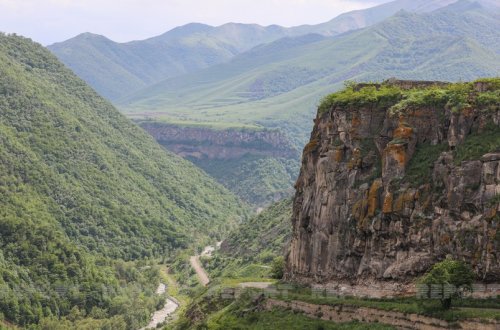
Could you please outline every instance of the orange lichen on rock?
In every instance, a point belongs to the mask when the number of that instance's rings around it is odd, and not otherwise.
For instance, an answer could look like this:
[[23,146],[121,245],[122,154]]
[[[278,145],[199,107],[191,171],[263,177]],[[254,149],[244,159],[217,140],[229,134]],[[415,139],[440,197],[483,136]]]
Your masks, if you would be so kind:
[[382,180],[380,178],[375,180],[370,188],[368,198],[368,209],[367,216],[372,217],[374,216],[377,209],[379,205],[379,193],[383,186]]
[[415,200],[419,200],[421,196],[421,193],[418,189],[414,194],[414,198]]
[[413,190],[405,190],[404,192],[400,193],[394,201],[392,207],[392,211],[394,212],[398,212],[402,211],[405,207],[405,203],[413,202],[415,199],[415,191]]
[[497,215],[497,208],[496,206],[486,210],[486,214],[485,215],[487,219],[492,219],[496,217]]
[[310,153],[315,150],[318,146],[319,143],[317,139],[312,139],[304,148],[304,152],[305,154]]
[[432,198],[431,200],[431,195],[429,195],[422,201],[421,202],[421,207],[423,210],[427,210],[432,204],[431,205]]
[[468,107],[463,108],[461,112],[462,113],[464,117],[472,117],[470,116],[474,115],[474,108],[470,106],[466,106]]
[[383,204],[382,212],[385,213],[391,213],[392,211],[393,198],[393,194],[390,192],[388,192],[385,196]]
[[406,190],[404,194],[403,195],[403,201],[406,202],[410,202],[414,201],[415,197],[415,191],[413,190]]
[[451,239],[449,235],[447,234],[443,234],[440,239],[440,243],[443,245],[449,244]]
[[354,204],[352,208],[352,214],[358,225],[358,228],[362,228],[364,224],[366,217],[367,200],[366,199],[362,199],[354,203]]
[[494,244],[492,242],[488,242],[486,249],[487,253],[492,253],[494,250]]
[[408,139],[412,136],[413,132],[413,128],[409,126],[408,125],[405,120],[404,116],[400,116],[399,119],[399,123],[398,127],[394,130],[393,134],[393,138],[398,139]]
[[488,229],[488,235],[489,239],[494,239],[496,237],[497,229],[493,228],[489,228],[491,229]]
[[360,117],[359,119],[359,115],[358,113],[354,113],[351,121],[351,125],[352,127],[356,127],[356,128],[360,126],[361,122]]
[[336,162],[340,162],[342,161],[344,152],[342,147],[338,147],[334,152],[334,158]]
[[349,131],[349,132],[351,135],[351,136],[355,137],[358,135],[357,132],[361,124],[361,121],[358,113],[354,113],[351,122],[351,127]]
[[407,160],[406,149],[404,144],[388,144],[385,150],[386,155],[387,155],[396,161],[400,167],[404,167],[406,164]]
[[419,108],[414,110],[410,113],[407,113],[408,116],[413,117],[428,117],[429,115],[429,110],[427,109],[423,109]]
[[474,254],[474,259],[473,259],[475,262],[477,264],[481,258],[481,250],[478,249]]

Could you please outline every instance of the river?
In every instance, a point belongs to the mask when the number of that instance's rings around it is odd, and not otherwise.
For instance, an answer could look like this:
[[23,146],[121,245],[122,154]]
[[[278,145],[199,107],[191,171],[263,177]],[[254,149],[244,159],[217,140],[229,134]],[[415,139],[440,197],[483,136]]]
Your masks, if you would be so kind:
[[[158,326],[157,325],[164,322],[168,317],[170,315],[176,311],[179,306],[178,302],[174,301],[171,297],[167,297],[165,304],[162,309],[155,312],[152,316],[149,324],[145,327],[139,330],[154,329]],[[161,295],[165,294],[166,290],[166,286],[164,283],[160,283],[156,291],[156,294]]]

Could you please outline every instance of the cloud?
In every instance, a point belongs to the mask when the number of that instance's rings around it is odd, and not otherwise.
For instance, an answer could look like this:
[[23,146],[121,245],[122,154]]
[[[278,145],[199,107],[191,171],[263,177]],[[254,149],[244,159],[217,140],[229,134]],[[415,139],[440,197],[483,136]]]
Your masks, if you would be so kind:
[[256,23],[264,25],[277,24],[287,26],[319,23],[329,20],[343,12],[369,7],[389,0],[237,0],[122,0],[118,1],[106,0],[0,0],[0,31],[22,34],[42,43],[47,44],[64,40],[83,32],[91,32],[105,35],[116,41],[126,41],[145,38],[160,34],[176,26],[192,22],[200,22],[213,25],[219,25],[228,22]]

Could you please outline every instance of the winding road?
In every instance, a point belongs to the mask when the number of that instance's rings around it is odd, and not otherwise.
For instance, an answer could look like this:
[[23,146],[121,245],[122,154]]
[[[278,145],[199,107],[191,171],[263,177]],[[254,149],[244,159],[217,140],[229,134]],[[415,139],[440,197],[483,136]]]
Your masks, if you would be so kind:
[[200,260],[200,256],[209,257],[211,257],[216,248],[220,247],[222,241],[215,243],[215,246],[210,245],[205,247],[203,251],[202,251],[200,255],[192,256],[190,258],[190,263],[197,275],[200,282],[203,286],[207,286],[210,282],[207,272],[206,272],[201,264]]
[[202,266],[200,262],[199,256],[191,256],[190,259],[190,263],[197,275],[200,282],[203,286],[207,286],[208,285],[210,281],[208,275]]
[[[200,282],[203,286],[207,286],[210,282],[210,280],[207,273],[203,267],[200,261],[200,256],[204,256],[211,257],[216,248],[220,247],[222,242],[218,242],[215,246],[206,246],[203,251],[200,255],[192,256],[190,258],[190,263],[195,271]],[[243,282],[238,285],[243,288],[250,288],[265,289],[269,288],[272,284],[272,282]],[[260,266],[266,268],[271,268],[268,266]]]

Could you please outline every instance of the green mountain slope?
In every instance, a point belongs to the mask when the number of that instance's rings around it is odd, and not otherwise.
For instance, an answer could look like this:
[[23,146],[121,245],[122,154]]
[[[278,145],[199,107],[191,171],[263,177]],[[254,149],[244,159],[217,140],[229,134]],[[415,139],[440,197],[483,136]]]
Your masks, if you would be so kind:
[[102,36],[86,33],[66,41],[49,46],[50,50],[62,61],[83,79],[96,89],[101,94],[111,100],[115,100],[141,88],[167,78],[190,72],[229,60],[233,56],[258,44],[272,41],[284,36],[287,30],[277,26],[264,27],[256,25],[230,23],[218,27],[214,27],[202,24],[190,24],[172,30],[162,35],[145,40],[122,43],[114,42]]
[[[135,269],[132,264],[113,261],[109,258],[133,259],[158,256],[193,243],[209,235],[226,231],[240,218],[245,217],[245,211],[236,198],[192,164],[165,151],[148,135],[128,120],[65,67],[46,49],[21,37],[0,35],[0,312],[10,321],[21,324],[37,322],[43,317],[67,315],[75,305],[88,314],[94,309],[97,319],[123,315],[120,325],[112,328],[134,327],[145,321],[158,302],[154,292],[157,279],[153,268]],[[131,284],[143,286],[132,289]]]
[[376,7],[345,13],[326,23],[315,25],[307,25],[290,28],[273,25],[265,27],[254,24],[244,24],[230,23],[215,27],[197,23],[188,24],[169,31],[162,35],[145,40],[125,43],[116,43],[102,36],[86,33],[66,41],[49,46],[50,50],[62,61],[106,98],[115,101],[140,89],[165,79],[194,71],[227,61],[236,55],[246,51],[255,46],[271,42],[286,36],[299,36],[312,33],[330,36],[371,25],[391,16],[401,9],[414,12],[428,11],[442,7],[457,0],[399,0]]
[[227,238],[222,244],[220,252],[227,256],[249,258],[257,257],[267,254],[282,255],[286,246],[285,246],[291,235],[290,228],[290,217],[292,209],[292,199],[286,199],[272,205],[265,209],[258,215],[253,217],[229,233]]
[[310,127],[314,107],[325,94],[339,88],[345,80],[350,79],[362,81],[383,79],[392,76],[408,79],[452,80],[469,79],[500,74],[500,58],[499,37],[500,23],[498,10],[485,10],[475,3],[463,2],[429,13],[418,14],[402,12],[374,26],[327,39],[320,38],[315,35],[308,35],[297,38],[282,39],[271,44],[258,47],[236,57],[229,62],[194,73],[166,81],[140,91],[121,104],[121,108],[129,114],[137,115],[147,112],[151,117],[157,114],[193,120],[221,121],[255,123],[271,127],[279,126],[291,132],[292,137],[303,141]]
[[396,0],[381,5],[366,9],[352,11],[342,14],[328,22],[316,25],[306,25],[293,28],[293,35],[298,35],[310,33],[318,33],[327,36],[332,36],[352,30],[363,28],[380,22],[401,10],[418,13],[430,12],[456,2],[458,0]]

